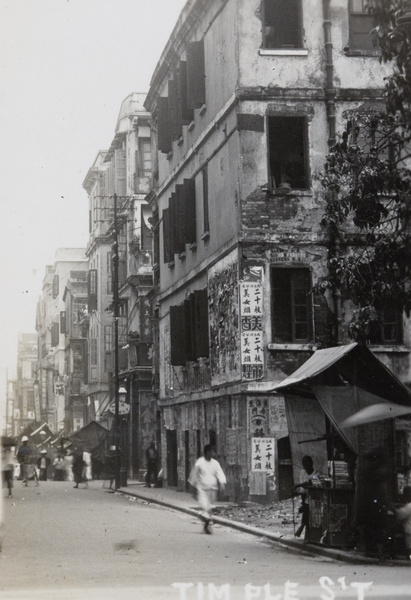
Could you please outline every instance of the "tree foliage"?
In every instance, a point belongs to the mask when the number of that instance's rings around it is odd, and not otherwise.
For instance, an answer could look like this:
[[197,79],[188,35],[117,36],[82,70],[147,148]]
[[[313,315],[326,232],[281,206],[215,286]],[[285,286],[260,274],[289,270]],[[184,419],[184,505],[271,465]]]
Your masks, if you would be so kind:
[[385,106],[378,107],[364,106],[345,114],[345,123],[326,159],[325,168],[319,176],[326,201],[326,209],[323,222],[329,233],[328,275],[316,286],[323,292],[340,290],[344,297],[353,301],[356,307],[349,334],[356,339],[366,339],[371,322],[381,318],[381,312],[388,303],[395,303],[409,313],[411,309],[411,167],[410,143],[411,139],[411,36],[397,26],[397,19],[409,5],[404,0],[372,0],[368,9],[374,14],[377,24],[374,33],[381,52],[381,61],[391,61],[392,72],[385,82]]

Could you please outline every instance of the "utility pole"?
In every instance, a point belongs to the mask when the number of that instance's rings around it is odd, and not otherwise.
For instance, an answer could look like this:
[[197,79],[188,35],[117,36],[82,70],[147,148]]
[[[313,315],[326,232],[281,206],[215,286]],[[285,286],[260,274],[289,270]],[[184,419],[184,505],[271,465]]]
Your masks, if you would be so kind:
[[120,488],[121,457],[120,453],[121,451],[120,444],[121,436],[119,406],[119,372],[118,339],[119,300],[119,258],[118,235],[117,196],[118,195],[114,194],[114,221],[113,228],[114,232],[113,253],[112,261],[113,263],[113,301],[114,323],[114,389],[115,411],[115,446],[116,450],[115,473],[115,490]]

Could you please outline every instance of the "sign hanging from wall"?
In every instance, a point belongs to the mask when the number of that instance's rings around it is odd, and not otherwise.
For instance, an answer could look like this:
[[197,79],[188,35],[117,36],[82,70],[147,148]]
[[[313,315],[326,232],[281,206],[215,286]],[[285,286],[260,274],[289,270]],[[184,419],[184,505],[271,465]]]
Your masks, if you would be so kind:
[[263,313],[262,272],[262,267],[255,267],[256,272],[252,280],[243,280],[240,284],[240,315],[241,337],[241,351],[242,377],[247,380],[260,379],[263,375],[264,362],[262,321]]
[[274,473],[275,457],[275,442],[274,438],[269,438],[253,437],[251,440],[252,444],[251,455],[251,470],[254,472]]

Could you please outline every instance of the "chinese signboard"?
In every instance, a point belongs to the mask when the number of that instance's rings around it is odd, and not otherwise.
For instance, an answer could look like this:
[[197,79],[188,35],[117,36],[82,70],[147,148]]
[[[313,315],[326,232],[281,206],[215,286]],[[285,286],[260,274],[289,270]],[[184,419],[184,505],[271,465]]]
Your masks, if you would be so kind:
[[274,438],[262,438],[252,437],[252,446],[251,459],[252,463],[251,470],[254,472],[259,472],[274,473],[274,454],[275,442]]
[[241,329],[241,351],[242,373],[244,379],[257,379],[263,376],[264,355],[263,350],[262,317],[263,312],[262,303],[262,282],[250,281],[240,283],[240,307]]

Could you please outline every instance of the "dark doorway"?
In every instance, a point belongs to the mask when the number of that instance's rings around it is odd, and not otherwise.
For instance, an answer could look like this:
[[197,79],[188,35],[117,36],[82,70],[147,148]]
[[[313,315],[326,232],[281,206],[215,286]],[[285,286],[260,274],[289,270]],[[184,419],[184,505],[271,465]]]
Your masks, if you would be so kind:
[[291,454],[291,449],[289,436],[277,440],[278,471],[278,480],[279,500],[282,500],[290,498],[292,489],[294,484],[293,477],[293,470]]
[[166,430],[167,450],[167,485],[170,487],[177,487],[177,434],[176,430]]

